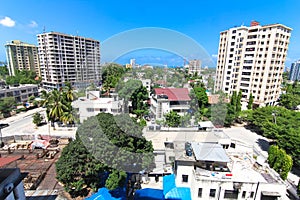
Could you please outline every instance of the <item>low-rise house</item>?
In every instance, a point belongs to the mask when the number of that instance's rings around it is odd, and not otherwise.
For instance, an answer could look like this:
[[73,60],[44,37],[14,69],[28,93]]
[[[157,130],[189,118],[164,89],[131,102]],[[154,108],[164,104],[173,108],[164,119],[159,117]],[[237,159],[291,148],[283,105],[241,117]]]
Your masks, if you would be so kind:
[[18,102],[26,102],[30,96],[34,96],[35,97],[39,96],[38,86],[37,85],[29,84],[24,84],[26,85],[21,85],[17,87],[7,86],[6,88],[0,89],[0,98],[9,97],[14,97],[17,103]]
[[191,99],[189,95],[189,90],[186,88],[155,88],[154,90],[154,94],[152,94],[151,99],[151,108],[150,108],[152,113],[155,117],[157,119],[163,119],[165,114],[166,114],[171,111],[175,111],[176,112],[180,115],[185,115],[183,114],[187,113],[190,108]]
[[214,143],[201,143],[194,142],[190,143],[186,143],[184,149],[176,155],[175,162],[176,185],[179,187],[189,187],[191,192],[191,199],[217,199],[221,200],[226,199],[287,199],[286,195],[286,187],[284,183],[277,174],[276,174],[266,165],[260,166],[252,157],[252,155],[246,153],[232,152],[226,152],[220,144]]
[[123,100],[119,100],[116,94],[112,93],[110,93],[110,97],[100,97],[100,91],[87,91],[86,96],[87,97],[82,97],[72,103],[73,107],[78,110],[78,112],[79,118],[81,123],[89,117],[95,116],[99,113],[104,112],[106,113],[117,114],[121,112],[123,103]]

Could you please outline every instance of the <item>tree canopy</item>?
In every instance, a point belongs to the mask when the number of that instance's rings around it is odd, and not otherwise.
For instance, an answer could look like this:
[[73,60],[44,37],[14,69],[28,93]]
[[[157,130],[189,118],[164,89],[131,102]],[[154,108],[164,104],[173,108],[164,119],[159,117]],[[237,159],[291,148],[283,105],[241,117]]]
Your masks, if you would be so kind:
[[73,100],[75,95],[74,94],[73,89],[70,84],[71,83],[65,83],[64,87],[59,89],[59,90],[55,89],[50,92],[42,91],[41,98],[42,96],[43,102],[42,100],[42,105],[46,107],[46,112],[48,120],[49,121],[53,122],[57,121],[61,121],[65,123],[66,124],[75,122],[75,115],[72,108],[71,104]]
[[39,77],[37,80],[37,77],[36,72],[29,70],[20,70],[22,71],[17,70],[15,76],[7,76],[6,79],[6,84],[10,85],[23,84],[38,84],[42,81],[41,80]]
[[125,72],[125,68],[121,65],[115,63],[111,63],[107,65],[106,65],[103,70],[102,77],[103,83],[102,81],[102,86],[105,91],[109,92],[111,88],[115,88],[120,80],[122,76]]
[[297,106],[300,105],[300,84],[296,81],[292,84],[287,84],[285,87],[285,93],[283,93],[280,97],[279,101],[280,105],[281,105],[288,109],[292,110],[296,109]]
[[291,155],[294,162],[295,166],[300,166],[300,112],[292,111],[282,107],[261,107],[263,108],[258,108],[252,112],[248,112],[246,117],[248,121],[257,131],[259,133],[268,138],[275,140],[278,146],[286,151],[290,155]]
[[16,104],[15,98],[13,97],[3,97],[5,98],[1,98],[0,101],[0,112],[6,116],[7,114],[8,116],[10,112],[15,108]]
[[293,163],[291,156],[287,155],[285,151],[282,149],[278,148],[278,146],[273,145],[271,146],[270,147],[268,153],[268,160],[270,167],[274,168],[274,170],[278,172],[283,180],[286,180],[289,172],[291,170]]
[[128,106],[128,102],[130,99],[132,106],[132,112],[136,114],[140,117],[142,115],[147,113],[148,106],[146,102],[145,102],[148,98],[148,93],[147,89],[143,86],[141,81],[139,80],[131,79],[126,82],[122,84],[118,85],[118,94],[120,98],[124,99],[125,103],[124,107]]
[[92,154],[88,151],[82,142],[77,136],[76,140],[72,141],[64,148],[60,157],[56,164],[57,179],[64,184],[65,190],[70,193],[73,198],[79,196],[87,196],[89,187],[95,191],[102,186],[101,183],[106,181],[101,180],[106,177],[100,173],[106,170],[106,166],[99,161],[94,158]]
[[170,112],[165,114],[165,116],[166,124],[170,127],[178,127],[180,124],[181,119],[180,115],[176,112],[172,110]]
[[[114,116],[107,113],[99,113],[98,115],[87,119],[77,130],[76,140],[70,143],[64,148],[61,156],[56,165],[58,180],[63,183],[67,191],[71,193],[73,197],[78,196],[86,195],[86,190],[90,188],[96,189],[105,185],[109,189],[115,189],[120,186],[124,186],[124,181],[126,176],[125,172],[131,172],[136,173],[142,171],[149,171],[153,169],[153,163],[154,159],[152,143],[146,140],[142,135],[142,128],[126,114]],[[108,179],[105,175],[109,174]]]

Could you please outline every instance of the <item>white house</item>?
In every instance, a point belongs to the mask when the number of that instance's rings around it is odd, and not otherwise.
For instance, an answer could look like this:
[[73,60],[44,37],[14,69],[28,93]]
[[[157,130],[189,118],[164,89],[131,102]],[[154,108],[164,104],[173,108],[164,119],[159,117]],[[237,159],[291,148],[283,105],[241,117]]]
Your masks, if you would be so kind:
[[79,118],[81,123],[89,117],[97,115],[97,114],[102,112],[114,114],[117,114],[121,112],[121,108],[123,104],[123,100],[118,100],[118,96],[112,94],[111,93],[112,97],[100,97],[100,92],[98,91],[87,91],[86,96],[87,97],[82,97],[77,100],[73,102],[73,107],[77,109],[78,109]]
[[212,199],[216,199],[220,200],[227,199],[278,199],[288,199],[286,196],[286,187],[283,181],[266,165],[262,166],[255,162],[255,161],[250,154],[234,152],[229,153],[224,150],[220,144],[214,143],[199,143],[194,142],[190,143],[186,143],[185,148],[176,155],[175,162],[176,185],[179,187],[189,187],[190,189],[192,199],[203,199],[207,200]]
[[191,99],[189,95],[189,90],[186,88],[154,88],[154,93],[151,97],[151,106],[150,108],[152,113],[155,117],[157,119],[162,119],[167,112],[173,111],[177,112],[179,115],[183,115],[190,109],[190,105]]

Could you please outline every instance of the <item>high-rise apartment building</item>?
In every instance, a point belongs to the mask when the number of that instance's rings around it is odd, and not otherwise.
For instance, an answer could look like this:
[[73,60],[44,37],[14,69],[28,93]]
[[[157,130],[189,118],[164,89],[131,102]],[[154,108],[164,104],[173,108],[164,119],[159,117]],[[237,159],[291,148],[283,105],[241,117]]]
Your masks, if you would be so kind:
[[48,32],[48,33],[37,34],[40,61],[40,65],[43,87],[48,89],[59,88],[63,86],[65,82],[69,82],[78,88],[87,86],[92,82],[99,81],[101,76],[100,57],[100,42],[96,40],[78,36],[74,36],[56,32]]
[[201,60],[195,59],[194,60],[190,60],[189,62],[188,69],[188,73],[191,74],[196,74],[196,72],[199,76],[201,72]]
[[275,104],[280,95],[280,87],[282,80],[282,76],[292,29],[282,24],[273,24],[261,26],[258,22],[252,22],[250,27],[243,26],[231,28],[220,33],[219,47],[216,74],[215,91],[221,90],[227,94],[231,95],[233,91],[242,91],[242,105],[245,106],[251,92],[254,98],[254,104],[260,106],[271,105]]
[[300,60],[297,61],[291,64],[291,67],[289,75],[289,80],[293,81],[297,81],[295,80],[299,81],[300,79]]
[[40,70],[38,54],[38,50],[37,46],[30,44],[28,44],[18,40],[13,40],[11,41],[5,45],[6,50],[6,54],[8,65],[9,74],[10,76],[14,76],[16,74],[16,70],[30,70],[35,71],[38,76],[40,76]]

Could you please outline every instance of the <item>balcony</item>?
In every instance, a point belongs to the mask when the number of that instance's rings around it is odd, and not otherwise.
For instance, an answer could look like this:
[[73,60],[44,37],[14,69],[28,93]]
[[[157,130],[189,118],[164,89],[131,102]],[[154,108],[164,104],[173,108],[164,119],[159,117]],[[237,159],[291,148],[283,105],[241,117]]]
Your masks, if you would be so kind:
[[205,179],[217,180],[222,179],[230,179],[232,178],[232,174],[227,167],[224,171],[212,171],[197,167],[197,168],[193,170],[193,173],[197,182],[198,181]]
[[190,105],[186,105],[182,104],[183,105],[178,104],[180,105],[170,105],[170,109],[175,110],[188,110],[190,107]]

